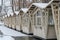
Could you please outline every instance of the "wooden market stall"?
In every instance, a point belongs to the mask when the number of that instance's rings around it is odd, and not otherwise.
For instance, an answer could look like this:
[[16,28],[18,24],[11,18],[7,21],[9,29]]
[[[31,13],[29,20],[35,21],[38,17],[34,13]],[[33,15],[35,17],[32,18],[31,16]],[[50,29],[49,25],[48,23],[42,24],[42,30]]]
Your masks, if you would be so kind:
[[11,25],[12,29],[16,29],[16,14],[15,13],[11,13],[11,19],[12,23],[11,21],[12,27]]
[[29,20],[30,22],[29,18],[29,14],[25,12],[29,11],[28,10],[28,8],[21,8],[21,12],[22,10],[21,14],[21,18],[22,20],[21,19],[22,25],[21,24],[23,33],[29,34],[33,34],[29,32],[30,24]]
[[20,12],[19,10],[18,15],[16,15],[16,22],[19,22],[17,23],[16,24],[16,30],[20,31],[20,32],[24,31],[22,29],[23,25],[22,27],[23,22],[22,24],[23,20],[22,22],[22,15],[24,14],[20,8]]
[[10,14],[7,14],[7,25],[9,28],[9,18]]
[[[30,5],[29,9],[27,13],[25,12],[23,15],[22,20],[23,18],[22,28],[23,32],[29,34],[33,34],[34,30],[33,32],[33,28],[32,23],[33,25],[32,20],[32,15],[30,14],[32,14],[36,11],[37,7],[33,5]],[[22,11],[24,12],[24,8]],[[42,6],[42,8],[43,8],[43,7]],[[26,11],[26,10],[25,9],[25,11]]]
[[9,22],[9,28],[13,27],[12,26],[11,21],[12,23],[11,15],[8,16]]
[[19,14],[19,11],[15,11],[16,17],[16,29],[17,31],[21,31],[20,26],[21,18]]
[[28,33],[33,33],[35,37],[36,36],[41,37],[43,39],[54,39],[55,40],[56,39],[56,35],[55,30],[54,22],[52,14],[51,3],[54,1],[52,0],[48,3],[33,3],[29,8],[28,12],[23,15],[23,25],[24,29],[23,27],[23,32],[30,34]]
[[[16,17],[15,15],[16,21],[15,20],[16,24],[16,29],[17,31],[21,31],[22,32],[23,25],[22,27],[23,23],[22,18],[22,16],[24,13],[22,8],[21,7],[20,11],[15,11],[15,13]],[[24,11],[25,11],[25,10],[24,9]]]

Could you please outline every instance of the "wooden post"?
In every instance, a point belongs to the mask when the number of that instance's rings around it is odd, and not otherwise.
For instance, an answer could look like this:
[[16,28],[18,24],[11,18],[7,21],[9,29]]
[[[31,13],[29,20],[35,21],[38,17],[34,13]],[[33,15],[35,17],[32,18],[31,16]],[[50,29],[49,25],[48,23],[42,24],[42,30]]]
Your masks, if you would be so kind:
[[[59,30],[59,40],[60,40],[60,5],[59,7],[58,18],[58,25],[59,27],[58,26]],[[60,3],[59,2],[59,4],[60,4]]]
[[15,15],[11,16],[12,20],[12,28],[15,29]]
[[52,3],[51,7],[52,7],[53,19],[54,17],[55,28],[57,39],[60,40],[59,35],[59,24],[58,26],[59,22],[59,9],[58,11],[59,7],[59,3]]

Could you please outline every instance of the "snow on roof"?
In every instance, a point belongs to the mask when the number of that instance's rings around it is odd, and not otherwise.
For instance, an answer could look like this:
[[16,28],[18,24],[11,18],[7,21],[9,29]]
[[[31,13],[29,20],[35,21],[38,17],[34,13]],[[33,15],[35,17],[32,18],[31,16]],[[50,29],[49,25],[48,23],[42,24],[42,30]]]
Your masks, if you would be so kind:
[[49,4],[46,3],[34,3],[32,4],[38,7],[43,9],[44,8]]
[[42,9],[43,9],[50,5],[53,1],[54,0],[52,0],[48,3],[35,3],[31,4],[34,5]]
[[15,14],[13,12],[9,14],[12,16]]
[[7,17],[7,15],[4,16]]
[[5,18],[5,16],[2,17]]
[[25,14],[28,10],[28,8],[21,8],[21,9]]
[[19,11],[15,11],[15,14],[18,15],[19,13]]
[[11,14],[7,14],[8,18],[10,15]]
[[1,40],[16,40],[10,36],[3,36],[2,38],[0,37]]

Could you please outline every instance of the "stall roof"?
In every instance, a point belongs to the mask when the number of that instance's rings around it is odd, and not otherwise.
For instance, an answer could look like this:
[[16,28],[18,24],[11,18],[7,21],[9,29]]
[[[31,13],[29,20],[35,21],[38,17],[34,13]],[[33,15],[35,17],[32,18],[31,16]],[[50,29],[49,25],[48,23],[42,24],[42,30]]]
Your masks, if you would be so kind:
[[12,16],[15,14],[13,12],[9,14]]
[[18,15],[20,11],[15,11],[15,14]]
[[21,10],[25,13],[29,11],[29,10],[33,5],[39,8],[44,9],[50,5],[54,0],[49,1],[51,2],[45,3],[32,3],[30,7],[28,8],[21,8]]
[[40,8],[43,9],[44,9],[48,6],[54,1],[52,0],[48,3],[34,3],[31,5],[35,5],[35,6]]
[[11,14],[7,14],[8,18],[10,15]]
[[21,9],[25,14],[28,10],[28,8],[21,8]]
[[4,16],[7,17],[7,15]]

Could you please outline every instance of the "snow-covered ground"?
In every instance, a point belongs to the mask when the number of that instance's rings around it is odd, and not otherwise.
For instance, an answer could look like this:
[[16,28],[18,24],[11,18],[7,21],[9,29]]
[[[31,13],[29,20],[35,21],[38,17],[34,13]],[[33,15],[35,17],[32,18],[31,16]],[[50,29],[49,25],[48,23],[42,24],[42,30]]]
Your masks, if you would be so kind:
[[1,32],[5,35],[12,36],[28,36],[17,31],[10,29],[3,25],[4,24],[0,22],[0,28]]
[[0,40],[16,40],[10,36],[2,36],[4,37],[0,37]]
[[26,35],[21,33],[11,29],[7,28],[4,26],[0,26],[0,28],[1,32],[5,35],[14,36],[28,36]]
[[[14,38],[13,37],[22,37],[22,36],[29,36],[22,33],[21,33],[14,30],[10,29],[5,26],[4,26],[4,23],[2,23],[0,22],[0,40],[14,40]],[[1,35],[2,32],[2,35]],[[12,36],[14,36],[12,37]]]

